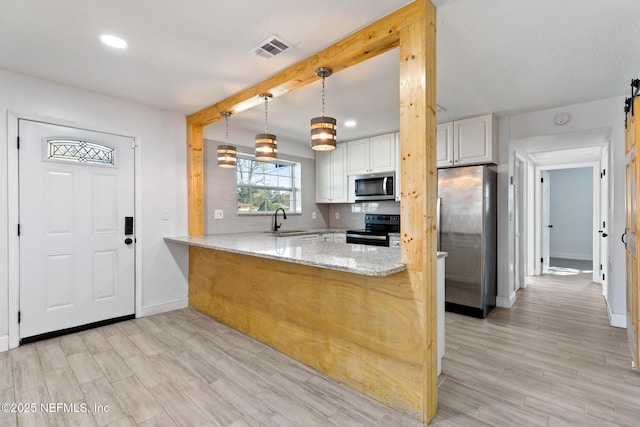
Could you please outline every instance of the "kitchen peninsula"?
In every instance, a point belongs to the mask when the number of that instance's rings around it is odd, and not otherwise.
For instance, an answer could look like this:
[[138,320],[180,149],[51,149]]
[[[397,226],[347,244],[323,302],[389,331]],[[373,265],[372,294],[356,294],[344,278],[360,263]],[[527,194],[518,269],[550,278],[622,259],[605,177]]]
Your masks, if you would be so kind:
[[422,396],[422,324],[421,295],[413,289],[406,266],[400,262],[400,250],[393,248],[295,239],[264,233],[238,233],[214,235],[166,238],[166,242],[190,245],[189,303],[200,311],[308,365],[389,405],[418,416],[415,410]]
[[406,270],[384,276],[371,276],[195,246],[189,246],[189,301],[204,312],[216,313],[216,317],[309,365],[425,423],[432,421],[437,411],[437,305],[436,201],[437,197],[435,68],[436,20],[435,6],[428,0],[415,1],[358,30],[311,56],[298,62],[262,81],[187,117],[188,232],[191,237],[205,235],[204,160],[203,127],[222,119],[222,112],[239,112],[260,102],[256,94],[273,93],[282,95],[318,81],[314,71],[320,66],[340,71],[398,47],[400,100],[399,105],[399,165],[396,174],[400,183],[400,212],[402,231],[399,257]]

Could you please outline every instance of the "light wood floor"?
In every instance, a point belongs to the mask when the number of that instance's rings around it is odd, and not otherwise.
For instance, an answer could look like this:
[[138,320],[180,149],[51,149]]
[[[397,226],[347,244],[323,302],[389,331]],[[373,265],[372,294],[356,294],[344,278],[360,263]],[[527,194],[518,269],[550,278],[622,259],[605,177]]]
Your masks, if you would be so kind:
[[591,273],[571,274],[565,271],[528,279],[529,286],[518,293],[518,299],[512,310],[495,308],[485,320],[478,320],[446,312],[446,348],[439,392],[439,413],[433,425],[482,426],[486,425],[529,426],[640,426],[640,373],[631,369],[626,330],[610,327],[600,285],[591,282]]
[[[0,413],[0,426],[92,425],[195,426],[417,426],[422,425],[294,361],[276,351],[218,323],[190,308],[122,323],[23,346],[0,354],[0,402],[38,404],[35,413]],[[600,287],[590,282],[587,275],[551,276],[531,281],[530,287],[519,293],[517,304],[510,310],[496,309],[484,320],[446,313],[447,343],[439,390],[439,412],[432,425],[443,426],[526,425],[563,426],[571,425],[640,426],[640,374],[631,370],[625,330],[609,327]],[[74,412],[52,406],[59,412],[43,412],[40,403],[76,403]],[[110,407],[108,412],[93,411],[95,404]],[[94,413],[84,413],[83,403]]]

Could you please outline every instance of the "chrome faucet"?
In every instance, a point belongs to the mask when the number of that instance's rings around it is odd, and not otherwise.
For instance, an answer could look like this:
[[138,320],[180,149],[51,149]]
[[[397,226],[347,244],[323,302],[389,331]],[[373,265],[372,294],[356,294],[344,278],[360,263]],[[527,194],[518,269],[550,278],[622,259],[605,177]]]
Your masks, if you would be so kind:
[[287,218],[285,210],[282,208],[278,208],[274,213],[274,224],[273,231],[275,232],[279,231],[278,230],[282,225],[283,224],[278,225],[277,221],[277,217],[278,211],[282,211],[283,216],[283,220],[286,220]]

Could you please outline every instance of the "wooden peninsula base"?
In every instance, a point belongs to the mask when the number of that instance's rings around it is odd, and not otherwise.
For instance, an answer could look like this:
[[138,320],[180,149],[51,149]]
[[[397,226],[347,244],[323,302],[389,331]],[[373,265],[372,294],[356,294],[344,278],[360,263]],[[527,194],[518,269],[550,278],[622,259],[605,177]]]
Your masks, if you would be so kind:
[[199,247],[191,245],[189,256],[189,303],[198,310],[374,398],[419,420],[423,419],[425,358],[423,341],[428,334],[422,330],[424,323],[424,290],[412,288],[409,272],[404,271],[386,276],[368,276]]

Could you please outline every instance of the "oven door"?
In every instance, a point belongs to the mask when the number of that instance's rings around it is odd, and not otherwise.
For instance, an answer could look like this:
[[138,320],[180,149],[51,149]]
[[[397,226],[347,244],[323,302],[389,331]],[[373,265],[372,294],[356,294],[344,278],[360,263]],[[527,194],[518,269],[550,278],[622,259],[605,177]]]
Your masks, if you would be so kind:
[[346,243],[362,244],[366,245],[381,246],[389,247],[389,241],[388,234],[378,234],[362,232],[352,232],[348,231],[346,234]]

